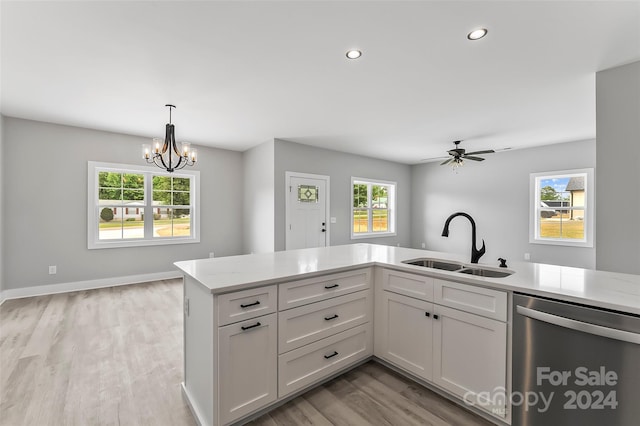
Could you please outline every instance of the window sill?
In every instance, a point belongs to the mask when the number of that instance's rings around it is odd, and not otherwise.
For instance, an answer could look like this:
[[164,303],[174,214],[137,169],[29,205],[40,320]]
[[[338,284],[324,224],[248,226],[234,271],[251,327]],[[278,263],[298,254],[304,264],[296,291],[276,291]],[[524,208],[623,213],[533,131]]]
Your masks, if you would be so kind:
[[358,239],[367,239],[383,237],[392,237],[397,236],[397,232],[381,232],[379,233],[372,233],[351,235],[351,239],[353,240]]
[[190,237],[188,238],[162,238],[151,240],[128,240],[106,241],[92,242],[88,244],[88,249],[101,249],[120,248],[133,247],[154,246],[171,245],[180,244],[199,243],[200,239],[196,237]]
[[557,239],[532,239],[528,242],[532,244],[549,245],[561,246],[572,247],[576,247],[593,248],[594,246],[593,242],[589,241],[576,241]]

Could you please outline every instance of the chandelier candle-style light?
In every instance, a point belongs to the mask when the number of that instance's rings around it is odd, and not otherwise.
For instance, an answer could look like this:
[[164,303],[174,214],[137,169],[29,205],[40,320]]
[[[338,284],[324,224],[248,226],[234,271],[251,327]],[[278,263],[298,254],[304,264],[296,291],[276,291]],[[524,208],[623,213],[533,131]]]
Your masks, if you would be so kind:
[[191,149],[189,143],[181,143],[181,150],[178,149],[175,139],[175,129],[173,124],[171,124],[171,112],[172,108],[176,108],[175,105],[167,104],[166,107],[169,107],[169,122],[166,126],[166,132],[164,142],[159,138],[153,138],[153,148],[148,144],[142,144],[143,157],[148,163],[152,163],[170,173],[183,168],[188,165],[193,166],[197,160],[197,149]]

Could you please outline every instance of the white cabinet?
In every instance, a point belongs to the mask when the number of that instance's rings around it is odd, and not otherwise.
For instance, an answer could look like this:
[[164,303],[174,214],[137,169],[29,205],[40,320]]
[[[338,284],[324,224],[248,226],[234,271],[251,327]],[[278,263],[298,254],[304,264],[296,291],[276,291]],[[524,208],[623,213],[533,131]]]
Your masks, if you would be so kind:
[[373,306],[371,284],[372,268],[367,268],[319,277],[279,284],[279,306],[278,319],[279,341],[278,372],[278,397],[282,398],[296,391],[300,390],[372,355],[373,351],[373,332],[372,328]]
[[226,424],[273,402],[277,399],[277,314],[273,313],[250,320],[220,327],[218,333],[219,374],[220,422]]
[[439,279],[434,279],[434,302],[438,304],[442,305],[502,321],[507,321],[507,292],[475,286]]
[[502,396],[507,392],[507,296],[506,292],[391,270],[383,270],[382,275],[383,287],[376,290],[376,309],[375,313],[376,329],[375,355],[467,401],[473,402],[475,406],[503,419],[507,410]]
[[[452,393],[500,417],[504,417],[505,411],[504,397],[506,390],[507,358],[507,327],[506,323],[435,304],[434,314],[433,343],[433,382]],[[477,400],[478,395],[488,396],[488,400]]]
[[386,291],[379,292],[382,302],[378,305],[382,308],[376,324],[377,355],[427,380],[431,380],[433,359],[432,350],[432,320],[433,304],[431,303]]
[[218,321],[219,325],[224,325],[276,312],[277,308],[277,285],[262,287],[229,293],[222,294],[217,297],[218,317]]
[[283,354],[279,358],[279,397],[282,397],[316,382],[347,366],[371,355],[372,347],[371,329],[370,324],[364,324]]
[[186,276],[184,283],[184,375],[183,391],[200,424],[216,426],[229,424],[276,401],[277,395],[277,285],[268,286],[235,292],[215,295],[191,277]]
[[370,288],[371,284],[371,272],[372,268],[366,268],[339,273],[325,275],[318,277],[284,283],[279,285],[279,310],[283,310],[336,297],[342,295]]
[[433,300],[433,293],[434,279],[430,277],[413,274],[394,270],[384,269],[382,272],[382,289],[389,291],[420,299],[429,301]]
[[508,395],[507,358],[507,292],[383,268],[362,267],[305,279],[281,282],[217,295],[189,276],[185,276],[184,357],[185,363],[183,393],[201,425],[222,426],[240,422],[259,411],[363,361],[374,355],[393,364],[444,392],[482,408],[508,422],[506,406],[496,406],[490,401],[482,400],[481,395],[498,396],[501,391]]
[[279,342],[279,353],[283,353],[351,328],[372,321],[372,290],[365,290],[331,299],[280,312],[278,316]]

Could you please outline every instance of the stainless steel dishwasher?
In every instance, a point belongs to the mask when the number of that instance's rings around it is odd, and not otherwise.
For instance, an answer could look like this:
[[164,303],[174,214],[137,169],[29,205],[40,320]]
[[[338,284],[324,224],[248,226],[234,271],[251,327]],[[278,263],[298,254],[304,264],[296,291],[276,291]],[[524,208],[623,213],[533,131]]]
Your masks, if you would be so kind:
[[513,426],[563,425],[613,425],[617,426],[638,425],[640,417],[640,317],[632,315],[527,295],[513,294],[513,389],[511,397]]

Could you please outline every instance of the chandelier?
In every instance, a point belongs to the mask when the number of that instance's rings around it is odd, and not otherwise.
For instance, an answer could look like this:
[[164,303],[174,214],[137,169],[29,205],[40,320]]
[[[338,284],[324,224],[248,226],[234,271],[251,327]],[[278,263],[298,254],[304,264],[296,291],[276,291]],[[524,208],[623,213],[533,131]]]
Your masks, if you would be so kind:
[[172,108],[176,108],[176,105],[167,104],[164,106],[169,107],[169,122],[166,126],[166,132],[164,142],[159,138],[153,138],[153,148],[148,144],[142,144],[143,157],[148,163],[152,163],[170,173],[183,168],[188,165],[193,166],[197,160],[197,149],[191,149],[189,143],[181,143],[181,150],[178,149],[175,139],[174,125],[171,122],[171,114]]

